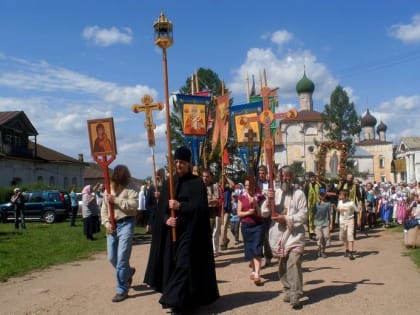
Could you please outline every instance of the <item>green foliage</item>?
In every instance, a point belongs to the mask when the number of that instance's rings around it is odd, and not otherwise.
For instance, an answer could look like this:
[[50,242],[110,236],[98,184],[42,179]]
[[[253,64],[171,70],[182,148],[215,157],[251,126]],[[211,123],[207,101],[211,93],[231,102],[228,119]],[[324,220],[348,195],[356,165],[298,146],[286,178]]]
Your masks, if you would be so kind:
[[[210,69],[199,68],[196,73],[198,77],[198,86],[199,84],[198,90],[201,91],[206,90],[210,90],[212,95],[219,96],[222,94],[222,82],[219,78],[218,74]],[[187,78],[185,85],[180,88],[180,93],[187,94],[191,93],[191,78]],[[225,89],[225,94],[229,90]]]
[[303,167],[302,162],[298,161],[294,161],[290,166],[292,169],[296,179],[304,179],[305,177],[305,170]]
[[349,101],[349,98],[347,94],[341,86],[337,86],[331,95],[330,100],[330,104],[326,104],[322,113],[324,128],[329,138],[333,141],[342,142],[347,142],[350,146],[352,143],[352,136],[360,131],[360,118],[357,114],[354,103]]
[[[92,241],[86,240],[83,231],[83,224],[81,220],[77,220],[76,227],[70,227],[68,222],[49,224],[38,222],[26,222],[26,230],[15,230],[13,223],[0,224],[0,251],[1,255],[0,264],[0,282],[4,281],[13,276],[19,276],[35,270],[44,269],[50,266],[87,258],[96,253],[101,252],[106,250],[106,243],[104,227],[100,233],[95,234],[96,241]],[[140,233],[144,233],[144,228],[136,227],[135,234],[135,242],[138,238]],[[141,235],[141,237],[149,238],[149,235]]]

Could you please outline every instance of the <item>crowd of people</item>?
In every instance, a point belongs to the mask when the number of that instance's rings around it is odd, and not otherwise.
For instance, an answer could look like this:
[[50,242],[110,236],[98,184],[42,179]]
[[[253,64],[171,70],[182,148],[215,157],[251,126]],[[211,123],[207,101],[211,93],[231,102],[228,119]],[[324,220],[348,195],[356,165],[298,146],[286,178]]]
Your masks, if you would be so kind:
[[[297,183],[292,167],[286,166],[277,169],[271,182],[266,166],[258,166],[256,176],[247,176],[242,183],[236,183],[223,172],[217,182],[209,169],[192,170],[190,149],[181,146],[175,151],[174,158],[175,169],[172,188],[165,169],[158,170],[153,182],[149,180],[138,190],[132,185],[130,172],[126,166],[118,165],[111,176],[111,191],[105,191],[103,184],[96,186],[86,185],[82,191],[82,203],[83,229],[87,239],[94,240],[93,234],[99,231],[99,221],[106,230],[108,259],[115,270],[116,292],[112,302],[120,302],[126,299],[136,271],[130,262],[135,226],[141,224],[151,236],[151,245],[143,282],[162,295],[159,302],[164,309],[170,309],[171,314],[180,314],[214,302],[219,298],[215,259],[232,245],[242,245],[244,260],[250,269],[250,281],[259,287],[264,284],[261,270],[272,265],[272,259],[276,258],[279,277],[284,289],[283,301],[296,309],[303,307],[300,301],[303,295],[303,275],[302,266],[305,244],[309,241],[315,241],[317,246],[317,258],[327,258],[332,232],[338,230],[339,239],[343,244],[343,256],[351,260],[356,260],[355,243],[358,233],[368,234],[369,230],[379,226],[404,225],[406,229],[420,225],[420,208],[418,204],[420,184],[362,182],[351,174],[337,183],[321,183],[313,172],[309,172],[307,182]],[[73,211],[71,226],[75,225],[76,206],[74,186],[70,194]],[[20,190],[15,188],[13,200],[16,210],[20,211]],[[22,216],[22,228],[26,228]]]
[[[317,257],[327,259],[332,232],[338,229],[338,235],[343,244],[343,257],[352,260],[356,259],[355,243],[357,233],[364,233],[380,225],[388,227],[392,224],[404,224],[413,218],[420,218],[417,208],[417,201],[420,185],[415,185],[363,182],[350,174],[337,184],[327,184],[320,182],[314,173],[309,173],[308,182],[297,184],[292,168],[287,166],[281,168],[276,172],[271,188],[268,179],[267,168],[259,165],[256,177],[248,176],[243,183],[235,183],[224,173],[217,182],[209,168],[191,174],[190,152],[184,148],[185,152],[176,154],[177,175],[175,187],[176,195],[171,199],[167,192],[157,195],[156,219],[152,225],[152,244],[144,282],[163,295],[160,302],[164,308],[171,308],[173,314],[182,314],[185,309],[213,302],[219,296],[214,274],[214,261],[223,251],[228,249],[231,238],[234,245],[243,244],[243,254],[250,271],[250,280],[257,286],[263,285],[262,270],[271,265],[274,257],[278,262],[278,270],[284,293],[283,300],[295,309],[303,307],[300,300],[303,295],[303,279],[302,264],[305,245],[308,240],[314,240],[318,246]],[[177,228],[177,241],[173,244],[170,228]],[[191,272],[199,264],[206,270],[197,275]],[[200,249],[190,249],[195,243],[191,239],[200,239]],[[190,226],[192,222],[200,228],[200,233]],[[198,252],[205,261],[193,257]],[[170,208],[175,210],[175,218],[170,215]],[[200,217],[190,217],[195,212],[200,212]],[[207,283],[206,289],[196,283]],[[204,192],[196,191],[203,184]],[[206,295],[208,300],[199,300]]]

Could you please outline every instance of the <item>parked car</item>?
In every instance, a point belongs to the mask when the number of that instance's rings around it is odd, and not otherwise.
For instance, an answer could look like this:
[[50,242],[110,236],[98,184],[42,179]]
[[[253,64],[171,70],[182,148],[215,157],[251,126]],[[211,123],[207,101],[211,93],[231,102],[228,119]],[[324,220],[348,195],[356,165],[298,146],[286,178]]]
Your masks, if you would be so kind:
[[[24,206],[25,215],[25,219],[32,220],[43,220],[47,223],[52,223],[58,220],[62,220],[67,218],[71,212],[71,206],[70,197],[67,192],[58,190],[49,190],[47,191],[27,191],[22,193],[26,199]],[[14,219],[14,209],[12,203],[8,202],[9,203],[0,204],[0,217],[3,222]]]

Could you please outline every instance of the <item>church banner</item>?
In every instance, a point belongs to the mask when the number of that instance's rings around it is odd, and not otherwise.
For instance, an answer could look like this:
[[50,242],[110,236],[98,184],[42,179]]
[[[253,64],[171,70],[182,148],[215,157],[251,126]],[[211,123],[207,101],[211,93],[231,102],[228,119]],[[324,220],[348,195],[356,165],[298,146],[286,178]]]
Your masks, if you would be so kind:
[[213,132],[211,144],[212,153],[216,147],[218,143],[220,143],[221,153],[226,144],[228,136],[229,124],[229,94],[224,94],[226,95],[221,96],[216,99],[216,112],[215,116]]
[[181,114],[182,132],[185,137],[185,144],[191,149],[192,155],[192,164],[198,166],[200,159],[200,145],[205,141],[207,129],[208,112],[211,100],[210,96],[179,94],[176,95],[176,105],[180,110]]
[[209,105],[211,101],[211,97],[209,96],[188,95],[184,94],[177,94],[176,97],[177,106],[180,107],[183,132],[184,135],[201,136],[205,136],[207,131],[207,118]]
[[257,165],[260,150],[261,132],[261,125],[258,119],[263,107],[263,101],[230,106],[229,110],[230,116],[230,120],[234,136],[238,144],[239,152],[247,173],[251,175],[255,176],[255,169],[249,168],[250,164]]
[[[258,115],[262,110],[263,104],[261,100],[260,102],[256,102],[238,105],[234,105],[229,108],[230,118],[234,136],[238,144],[246,146],[251,138],[257,139],[256,141],[260,141],[261,128],[258,119]],[[253,135],[251,137],[250,131],[252,130]]]
[[[278,97],[277,92],[278,88],[270,90],[269,98],[269,102],[270,108],[273,113],[275,113],[275,109],[278,105]],[[250,96],[250,101],[251,103],[256,102],[262,102],[262,96],[258,95],[253,95],[255,96]],[[277,123],[276,119],[274,119],[270,126],[271,133],[274,134],[277,127]]]

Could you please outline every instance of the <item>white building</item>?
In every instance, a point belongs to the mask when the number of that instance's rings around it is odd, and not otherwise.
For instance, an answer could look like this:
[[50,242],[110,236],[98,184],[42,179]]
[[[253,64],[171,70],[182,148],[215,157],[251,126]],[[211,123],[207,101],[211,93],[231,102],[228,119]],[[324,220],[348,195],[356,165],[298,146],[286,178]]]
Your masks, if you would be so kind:
[[[26,185],[34,183],[44,183],[62,189],[68,189],[73,184],[78,187],[82,187],[84,183],[84,169],[86,164],[81,160],[75,159],[41,145],[37,143],[36,139],[38,132],[23,111],[10,111],[8,112],[0,112],[0,169],[1,173],[0,182],[0,186],[22,185]],[[33,137],[33,142],[28,138]]]
[[397,159],[393,161],[393,168],[395,179],[398,182],[402,181],[410,183],[416,182],[420,182],[420,137],[402,137],[397,147],[395,154]]

